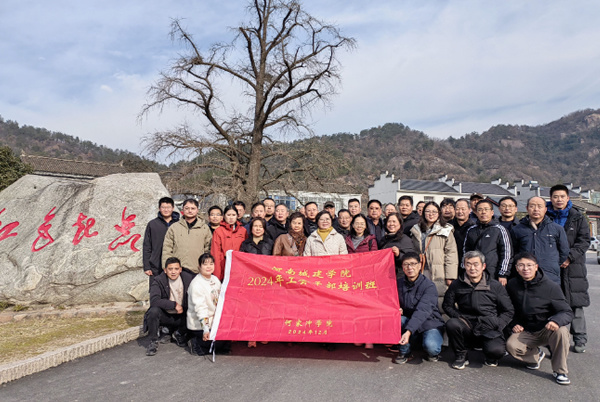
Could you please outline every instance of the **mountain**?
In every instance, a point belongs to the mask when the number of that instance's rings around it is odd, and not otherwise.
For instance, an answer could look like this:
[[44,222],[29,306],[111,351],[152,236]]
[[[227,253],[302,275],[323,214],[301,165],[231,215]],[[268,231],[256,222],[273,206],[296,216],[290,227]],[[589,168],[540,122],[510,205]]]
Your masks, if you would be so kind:
[[[516,125],[497,125],[482,133],[470,133],[459,138],[433,139],[423,133],[398,123],[391,123],[361,131],[359,134],[341,133],[298,140],[285,146],[301,145],[305,141],[317,142],[319,146],[329,151],[331,157],[341,161],[334,177],[328,178],[363,193],[385,169],[401,178],[423,179],[434,180],[444,174],[459,181],[474,181],[487,182],[501,177],[503,181],[536,180],[544,187],[563,182],[571,182],[586,188],[600,189],[600,110],[588,109],[572,113],[548,124],[536,126]],[[62,158],[114,163],[122,161],[136,167],[136,171],[163,171],[166,167],[127,151],[115,150],[67,135],[29,126],[20,126],[14,122],[0,119],[0,145],[8,145],[18,154],[22,151],[31,154]],[[180,163],[170,166],[175,169],[185,167],[186,163]]]
[[44,156],[65,159],[111,163],[122,163],[132,171],[141,172],[165,170],[166,166],[160,164],[142,157],[132,152],[123,150],[114,150],[102,145],[98,145],[92,142],[58,132],[52,132],[43,128],[38,128],[26,125],[21,126],[16,122],[0,118],[0,145],[9,146],[17,156],[24,152],[31,155]]

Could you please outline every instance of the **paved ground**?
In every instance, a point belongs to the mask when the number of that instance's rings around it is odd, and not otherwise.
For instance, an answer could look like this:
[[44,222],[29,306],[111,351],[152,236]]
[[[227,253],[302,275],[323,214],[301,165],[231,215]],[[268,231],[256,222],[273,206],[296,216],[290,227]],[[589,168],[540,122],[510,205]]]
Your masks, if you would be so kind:
[[[298,401],[397,400],[406,398],[424,400],[439,398],[446,400],[553,400],[600,401],[600,384],[596,370],[600,363],[600,312],[595,304],[586,310],[590,340],[586,354],[569,354],[571,386],[558,386],[552,379],[550,361],[544,361],[539,371],[529,371],[511,357],[505,357],[496,368],[483,366],[483,357],[479,351],[470,353],[471,366],[462,371],[450,369],[452,354],[445,350],[442,362],[430,363],[417,358],[404,366],[392,364],[390,354],[382,347],[369,351],[350,345],[343,345],[332,353],[312,344],[295,345],[277,344],[260,345],[257,349],[248,349],[240,343],[234,345],[234,355],[220,357],[213,363],[204,358],[192,356],[173,344],[161,346],[156,357],[145,357],[142,340],[125,344],[4,385],[0,389],[0,401],[37,400],[120,401],[179,400],[276,401],[289,400]],[[600,300],[600,267],[596,262],[595,254],[588,253],[590,288],[593,303]]]

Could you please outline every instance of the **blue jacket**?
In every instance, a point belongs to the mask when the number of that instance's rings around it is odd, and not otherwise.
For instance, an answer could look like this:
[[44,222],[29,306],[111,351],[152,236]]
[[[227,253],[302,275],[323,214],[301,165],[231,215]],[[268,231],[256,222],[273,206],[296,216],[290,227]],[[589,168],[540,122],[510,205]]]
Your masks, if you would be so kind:
[[437,328],[441,328],[445,326],[438,308],[438,295],[436,287],[434,283],[421,274],[416,279],[413,283],[404,277],[397,279],[399,300],[402,311],[402,315],[409,319],[402,332],[409,331],[413,334],[422,332]]
[[538,265],[544,272],[549,279],[559,285],[561,284],[561,270],[560,265],[566,260],[569,255],[569,243],[563,227],[553,222],[549,217],[545,216],[536,229],[532,225],[528,216],[520,220],[520,223],[514,227],[512,232],[515,255],[524,251],[534,254],[538,260]]

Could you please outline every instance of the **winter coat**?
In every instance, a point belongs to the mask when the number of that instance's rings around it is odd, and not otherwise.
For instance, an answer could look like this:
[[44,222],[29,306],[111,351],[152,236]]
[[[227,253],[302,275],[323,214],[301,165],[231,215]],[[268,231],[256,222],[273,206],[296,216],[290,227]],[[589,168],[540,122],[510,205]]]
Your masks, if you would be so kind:
[[[170,296],[169,279],[165,272],[163,272],[154,278],[150,286],[150,307],[158,307],[166,311],[176,309],[176,302],[169,300]],[[182,279],[184,290],[182,305],[184,312],[187,308],[188,299],[187,294],[189,286],[196,274],[184,268],[180,275]]]
[[186,317],[186,325],[189,330],[199,331],[210,330],[215,313],[221,287],[221,283],[215,275],[211,275],[211,279],[205,279],[202,275],[198,274],[191,282],[188,289],[188,307]]
[[498,281],[491,279],[489,273],[484,269],[482,279],[476,284],[471,283],[467,276],[463,274],[450,285],[444,297],[443,308],[447,315],[452,318],[461,318],[468,321],[473,331],[474,335],[489,338],[495,338],[501,336],[504,329],[512,319],[514,314],[514,309],[506,290]]
[[276,239],[283,234],[287,234],[288,232],[288,223],[282,224],[279,222],[274,218],[272,218],[269,222],[267,226],[267,231],[266,231],[270,238],[275,242]]
[[153,276],[157,276],[163,271],[162,267],[163,267],[161,259],[164,239],[167,231],[170,226],[178,221],[180,216],[178,212],[173,211],[171,221],[167,223],[159,212],[157,217],[149,222],[146,226],[143,243],[143,271],[152,270]]
[[378,244],[378,249],[380,250],[395,247],[399,248],[399,254],[395,259],[396,273],[398,279],[404,276],[403,270],[401,264],[401,260],[403,255],[408,252],[416,252],[414,244],[410,236],[404,234],[404,233],[400,231],[394,234],[386,234]]
[[402,225],[404,234],[409,235],[413,226],[418,225],[419,222],[421,217],[416,211],[412,211],[406,218],[403,218],[403,223]]
[[380,216],[377,226],[370,217],[367,217],[366,222],[367,220],[367,225],[369,229],[370,234],[374,235],[376,239],[376,242],[378,242],[382,239],[385,234],[385,230],[384,221]]
[[229,250],[239,251],[242,243],[247,238],[247,233],[244,227],[240,226],[237,221],[235,227],[236,228],[222,220],[220,227],[216,229],[213,235],[211,246],[211,253],[215,261],[215,269],[213,274],[221,281],[223,280],[225,270],[226,252]]
[[504,278],[509,277],[512,260],[512,249],[511,240],[508,232],[503,226],[499,224],[497,218],[492,218],[489,223],[484,224],[477,220],[476,224],[470,227],[467,231],[463,251],[463,255],[470,251],[477,250],[484,254],[485,258],[486,269],[490,274],[493,279]]
[[312,221],[308,219],[305,218],[303,227],[304,227],[305,234],[307,237],[311,235],[312,233],[318,229],[318,226],[316,221]]
[[254,241],[252,235],[251,235],[241,244],[240,251],[247,253],[262,255],[272,255],[272,252],[274,243],[272,239],[266,235],[263,238],[257,245]]
[[[424,253],[426,257],[427,264],[423,273],[427,278],[433,281],[436,286],[439,297],[442,298],[447,288],[446,279],[453,280],[458,277],[458,256],[457,248],[453,234],[453,227],[448,224],[443,227],[436,221],[424,244],[429,244]],[[415,250],[420,253],[423,253],[422,244],[422,233],[418,224],[412,227],[411,233]]]
[[513,219],[512,221],[504,221],[501,216],[498,219],[498,223],[504,227],[509,233],[510,234],[511,233],[513,228],[519,223],[517,219]]
[[273,256],[302,256],[305,248],[306,242],[305,242],[303,247],[294,249],[294,241],[292,237],[288,232],[279,236],[275,241],[273,248]]
[[[568,257],[570,261],[569,267],[561,270],[561,284],[567,301],[571,307],[586,307],[590,305],[590,299],[588,291],[589,285],[587,278],[586,253],[590,244],[590,236],[587,217],[572,206],[568,212],[568,215],[564,227],[570,248]],[[552,219],[552,204],[549,203],[547,215]]]
[[344,237],[333,229],[332,230],[325,239],[325,241],[323,241],[317,231],[314,231],[307,239],[304,251],[304,256],[322,256],[333,255],[348,254],[348,253]]
[[522,218],[518,225],[513,228],[513,243],[515,255],[522,251],[526,251],[535,255],[538,261],[538,265],[547,274],[547,278],[560,285],[561,279],[560,265],[566,260],[569,254],[569,243],[564,229],[559,225],[551,221],[549,217],[545,216],[536,229],[531,224],[529,216]]
[[372,234],[370,234],[364,238],[355,249],[353,243],[351,234],[345,237],[345,241],[348,253],[349,254],[359,253],[364,252],[374,251],[378,250],[376,237]]
[[204,253],[210,251],[212,235],[208,226],[204,221],[197,219],[193,227],[189,228],[185,219],[181,219],[176,223],[170,226],[166,234],[163,245],[162,260],[163,268],[167,258],[172,257],[176,257],[180,259],[182,267],[187,268],[193,272],[198,274],[198,259]]
[[333,223],[332,225],[335,230],[344,237],[344,238],[350,234],[350,229],[344,229],[339,225],[339,221],[336,219]]
[[449,222],[454,228],[454,235],[458,250],[458,254],[459,272],[464,272],[464,269],[462,269],[463,259],[464,244],[467,232],[468,229],[475,224],[475,221],[469,218],[463,225],[459,225],[458,221],[454,218]]
[[424,332],[436,328],[441,329],[444,325],[438,306],[438,294],[435,285],[420,273],[415,281],[411,282],[405,277],[397,279],[398,292],[400,305],[402,311],[402,315],[410,319],[401,329],[410,331],[412,334]]
[[535,277],[530,281],[526,281],[519,275],[511,279],[507,284],[506,289],[511,299],[515,309],[515,314],[509,328],[510,329],[516,325],[521,325],[527,332],[535,332],[541,330],[549,321],[553,321],[560,326],[568,325],[573,320],[573,313],[566,300],[559,286],[555,283],[548,279],[542,270],[538,269]]

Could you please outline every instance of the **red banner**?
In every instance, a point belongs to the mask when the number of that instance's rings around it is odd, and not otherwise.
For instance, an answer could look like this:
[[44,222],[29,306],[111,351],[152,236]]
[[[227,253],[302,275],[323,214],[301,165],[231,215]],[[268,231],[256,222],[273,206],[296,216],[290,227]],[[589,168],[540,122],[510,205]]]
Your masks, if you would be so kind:
[[393,252],[389,249],[379,251],[345,255],[314,257],[284,257],[264,256],[228,251],[225,276],[211,332],[211,339],[224,340],[347,343],[366,343],[397,344],[400,339],[400,315]]

